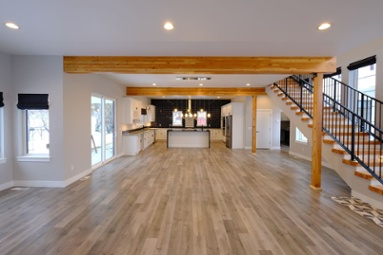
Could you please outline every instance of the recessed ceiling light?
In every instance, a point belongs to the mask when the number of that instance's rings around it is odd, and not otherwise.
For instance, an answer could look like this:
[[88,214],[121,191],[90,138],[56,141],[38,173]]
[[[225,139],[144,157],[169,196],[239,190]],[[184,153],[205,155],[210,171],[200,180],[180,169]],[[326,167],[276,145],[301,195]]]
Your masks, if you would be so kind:
[[164,28],[167,30],[173,30],[174,29],[174,25],[170,22],[166,22],[164,25]]
[[318,30],[325,30],[331,27],[331,24],[326,22],[327,23],[323,23],[319,25]]
[[216,97],[219,99],[220,99],[220,96]]
[[250,83],[247,83],[246,86],[250,86]]
[[15,29],[16,30],[20,28],[18,25],[12,22],[9,22],[5,23],[5,26],[9,27],[7,28]]
[[151,84],[154,86],[156,86],[156,83]]
[[200,85],[199,83],[199,86],[203,86],[202,82]]

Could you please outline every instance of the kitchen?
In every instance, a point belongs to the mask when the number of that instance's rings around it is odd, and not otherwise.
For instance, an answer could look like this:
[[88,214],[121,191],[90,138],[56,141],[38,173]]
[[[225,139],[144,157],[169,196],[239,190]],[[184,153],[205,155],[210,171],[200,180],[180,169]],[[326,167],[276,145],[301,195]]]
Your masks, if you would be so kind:
[[[235,97],[231,99],[162,99],[142,97],[125,97],[123,105],[124,124],[123,133],[123,155],[136,155],[156,141],[164,141],[164,148],[169,147],[192,147],[196,148],[201,147],[210,147],[210,142],[224,142],[228,148],[237,149],[251,149],[251,97]],[[261,149],[279,149],[279,137],[280,110],[272,104],[268,96],[258,96],[257,110],[268,109],[272,112],[268,121],[275,123],[266,135],[269,137],[267,145],[256,145]],[[203,110],[208,117],[203,125],[199,125],[197,121],[197,113],[199,114]],[[183,115],[181,124],[174,123],[173,118],[175,110]],[[193,112],[192,126],[187,126],[186,119],[187,112]],[[178,139],[173,146],[173,136],[184,136]],[[205,136],[208,132],[208,143],[200,136]],[[187,138],[191,136],[195,139]]]

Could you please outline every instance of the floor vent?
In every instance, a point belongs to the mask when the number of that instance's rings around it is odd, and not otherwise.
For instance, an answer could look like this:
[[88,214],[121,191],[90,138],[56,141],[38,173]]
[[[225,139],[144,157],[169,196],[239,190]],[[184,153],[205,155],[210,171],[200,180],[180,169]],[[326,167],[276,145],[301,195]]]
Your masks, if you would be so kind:
[[383,210],[378,209],[371,206],[370,204],[366,203],[359,199],[354,197],[344,197],[341,196],[337,197],[331,197],[334,201],[344,206],[346,206],[353,211],[358,214],[366,218],[371,220],[376,224],[381,227],[383,227]]
[[78,180],[83,181],[88,180],[90,178],[89,174],[88,176],[85,176]]
[[14,187],[10,189],[13,191],[21,191],[28,190],[31,188],[27,187]]

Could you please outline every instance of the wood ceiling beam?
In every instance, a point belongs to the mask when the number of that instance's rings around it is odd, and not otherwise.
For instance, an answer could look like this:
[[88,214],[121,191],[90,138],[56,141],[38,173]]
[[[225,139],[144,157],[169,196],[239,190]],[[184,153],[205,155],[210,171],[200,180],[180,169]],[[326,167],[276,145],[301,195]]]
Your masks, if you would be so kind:
[[159,57],[148,56],[64,56],[64,71],[68,73],[88,73],[107,72],[131,74],[298,74],[321,73],[331,73],[336,71],[336,59],[332,57],[202,57],[180,56],[172,57],[158,56]]
[[163,88],[155,87],[157,88],[147,87],[126,87],[126,95],[129,96],[248,96],[265,95],[265,88],[174,88],[176,87]]

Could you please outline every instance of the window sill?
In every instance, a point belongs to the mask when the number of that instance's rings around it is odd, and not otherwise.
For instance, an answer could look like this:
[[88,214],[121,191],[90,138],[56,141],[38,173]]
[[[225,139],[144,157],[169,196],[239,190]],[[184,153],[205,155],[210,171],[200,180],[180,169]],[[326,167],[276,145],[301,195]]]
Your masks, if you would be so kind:
[[0,158],[0,164],[5,164],[6,163],[6,159],[4,158]]
[[45,155],[28,155],[24,156],[19,156],[17,157],[17,161],[22,162],[50,162],[50,157]]
[[306,141],[296,140],[295,142],[299,144],[307,145],[309,143]]

